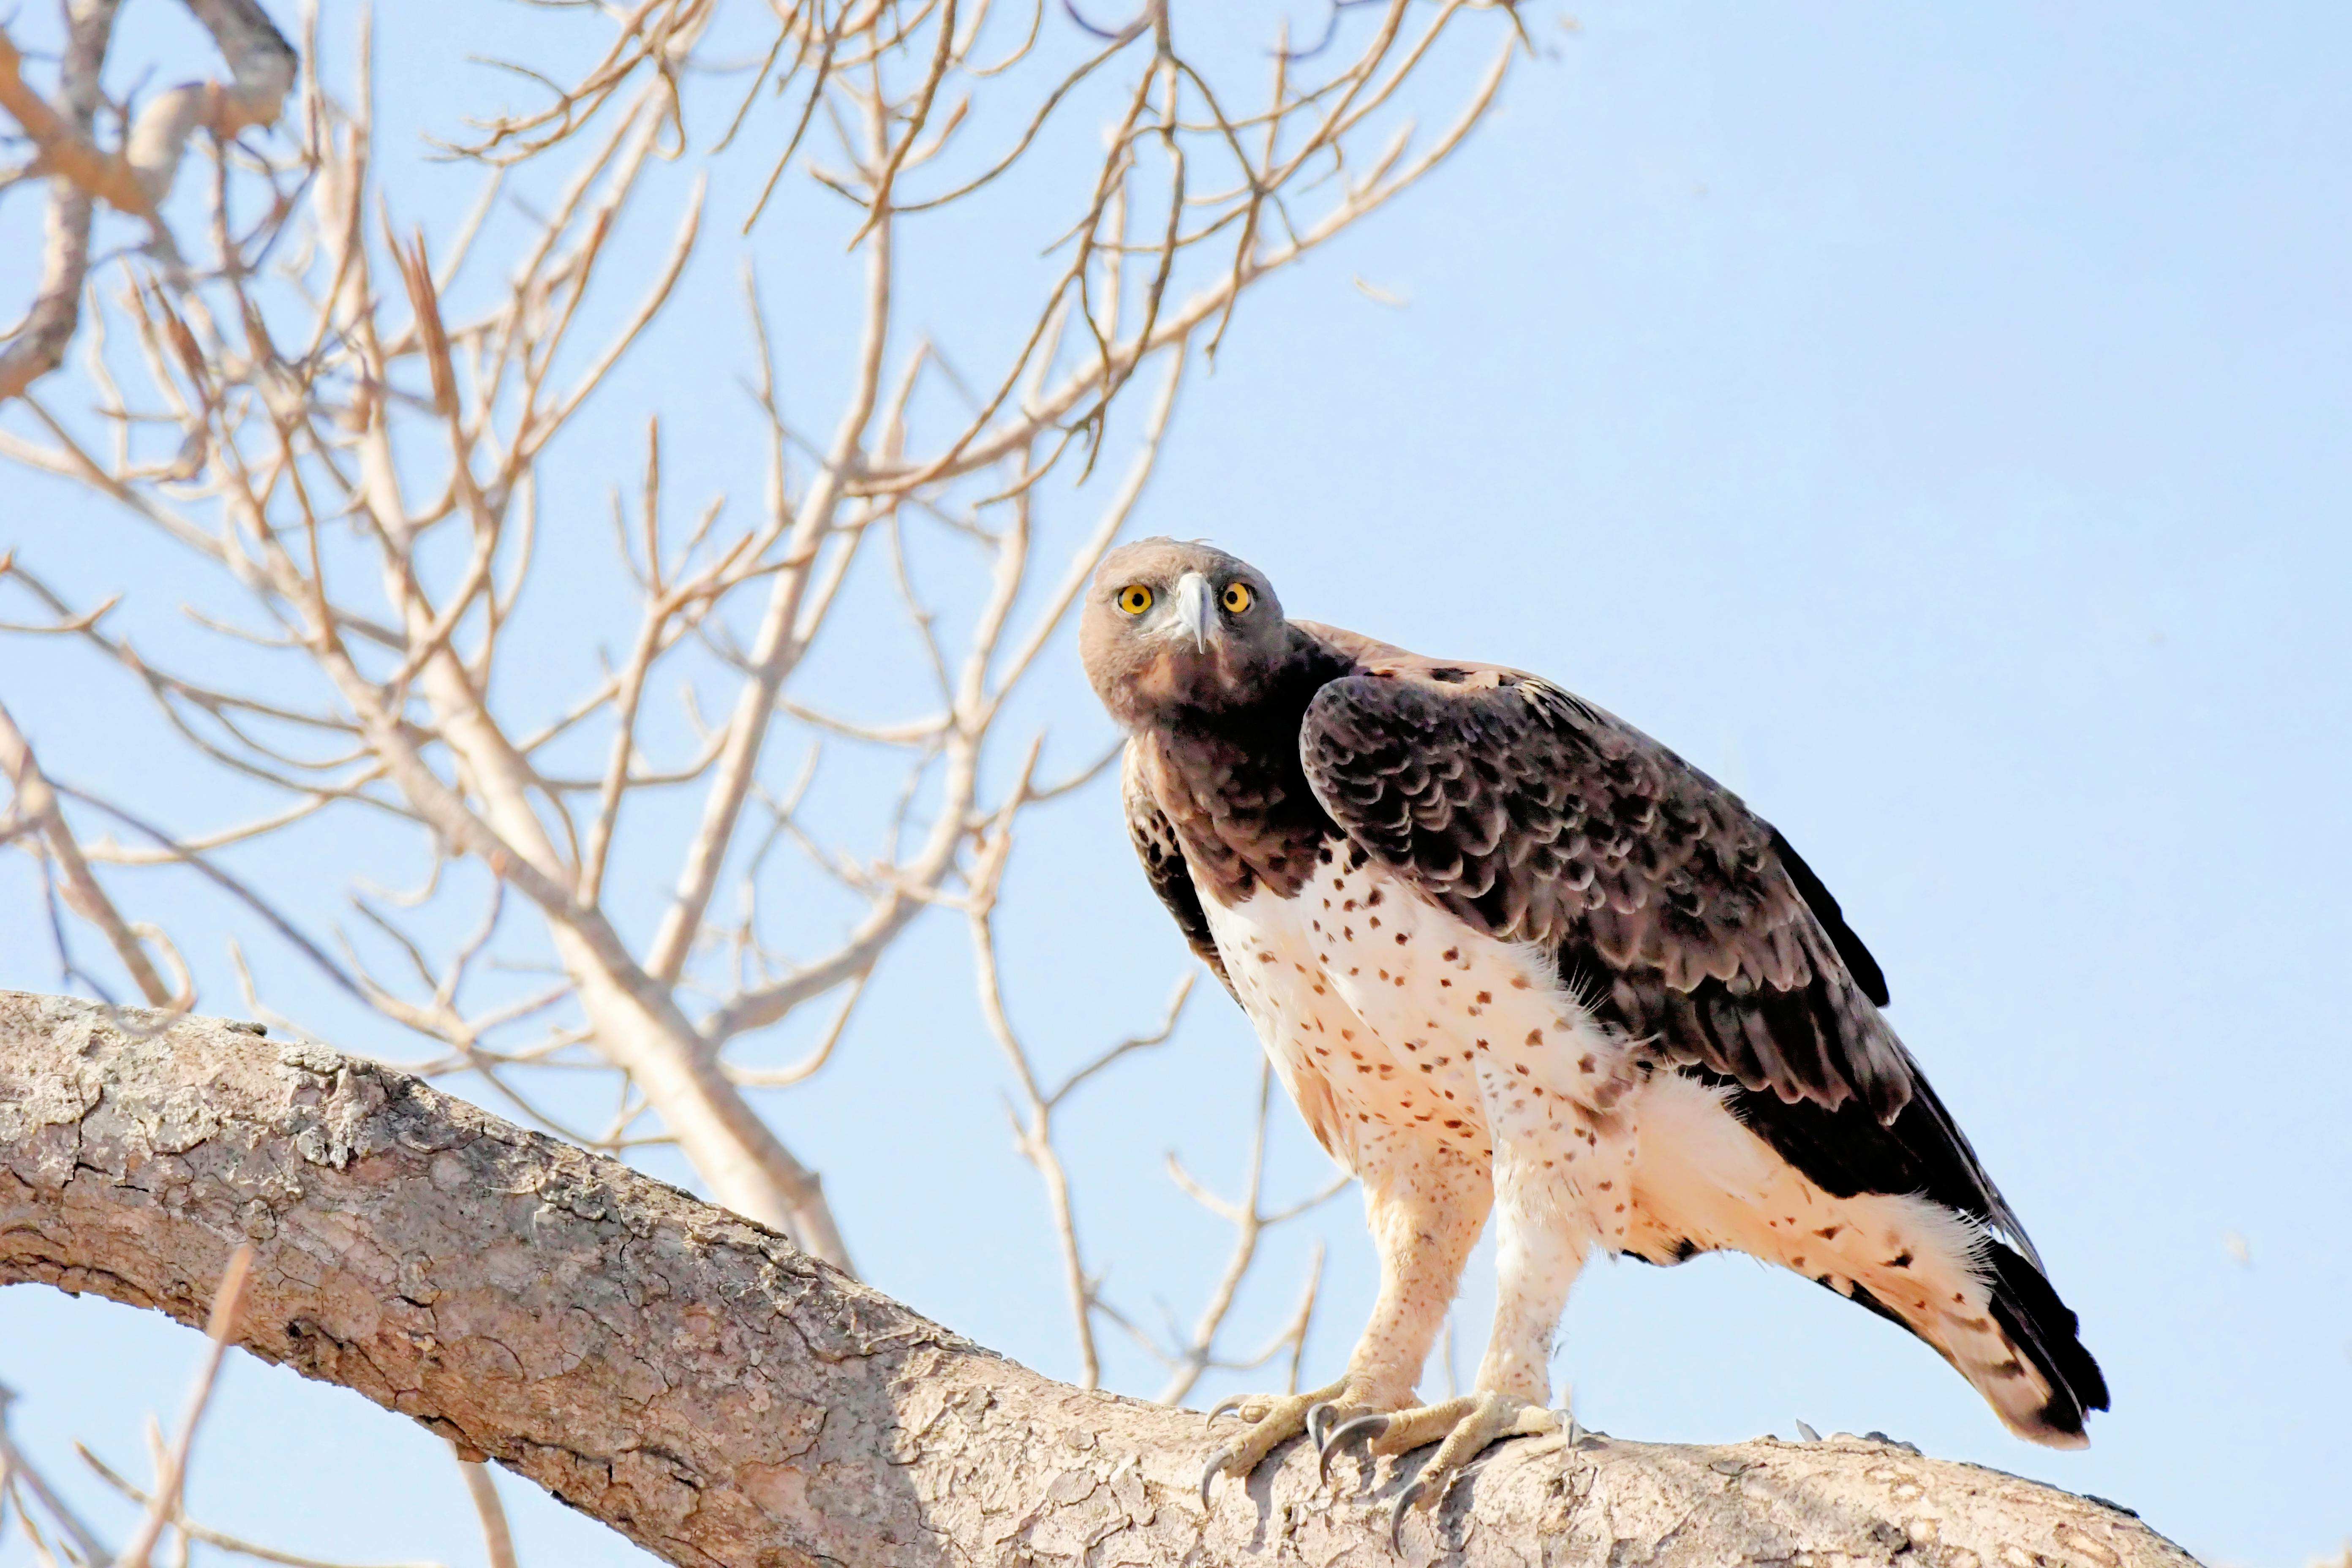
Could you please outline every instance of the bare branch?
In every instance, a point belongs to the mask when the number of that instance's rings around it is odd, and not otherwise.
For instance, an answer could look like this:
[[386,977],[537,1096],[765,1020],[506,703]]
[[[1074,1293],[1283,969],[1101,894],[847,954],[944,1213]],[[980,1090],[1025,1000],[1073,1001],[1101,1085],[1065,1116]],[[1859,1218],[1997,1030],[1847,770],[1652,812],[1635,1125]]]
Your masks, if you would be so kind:
[[[21,395],[35,381],[60,364],[79,322],[80,298],[87,271],[94,196],[62,169],[50,182],[40,278],[33,306],[0,355],[0,404]],[[62,149],[89,146],[101,97],[100,79],[120,0],[76,0],[67,7],[68,39],[60,68],[61,117],[22,82],[20,58],[0,27],[0,105],[30,132],[26,115],[53,123],[52,141]]]
[[[1441,0],[1420,24],[1393,0],[1360,49],[1279,50],[1265,111],[1238,117],[1156,4],[1051,68],[1036,61],[1046,9],[991,22],[991,0],[778,0],[754,80],[716,106],[714,154],[758,140],[775,166],[751,210],[844,198],[863,320],[845,366],[776,352],[755,289],[746,353],[767,494],[748,521],[729,510],[722,479],[683,521],[650,405],[643,504],[622,544],[633,614],[555,712],[521,712],[555,641],[517,612],[526,590],[576,592],[541,559],[541,465],[607,462],[572,426],[590,396],[645,395],[624,367],[710,247],[699,179],[634,304],[604,292],[658,167],[698,124],[711,0],[631,0],[575,13],[601,32],[583,68],[554,79],[532,58],[502,62],[549,97],[484,122],[457,152],[490,165],[452,241],[432,255],[415,219],[395,224],[373,176],[369,43],[363,25],[348,106],[309,72],[291,156],[232,139],[277,114],[296,58],[249,0],[190,0],[229,62],[229,81],[171,89],[142,110],[118,153],[94,132],[107,26],[89,28],[48,110],[92,181],[170,175],[194,130],[213,130],[205,266],[186,261],[160,229],[116,293],[83,304],[87,255],[63,253],[15,356],[86,327],[88,405],[24,395],[24,433],[0,432],[0,455],[107,499],[247,599],[243,614],[204,613],[249,680],[201,662],[158,668],[120,632],[141,610],[77,612],[26,576],[60,631],[132,674],[202,766],[289,793],[247,820],[171,837],[111,804],[54,791],[133,826],[133,845],[82,846],[80,873],[43,848],[53,910],[79,907],[89,862],[192,866],[387,1019],[436,1043],[432,1071],[475,1072],[539,1122],[543,1072],[610,1074],[615,1107],[600,1148],[672,1140],[717,1196],[845,1268],[849,1258],[820,1184],[750,1107],[745,1091],[803,1083],[832,1060],[886,955],[928,909],[989,924],[1021,812],[1098,781],[1108,754],[1053,784],[1034,779],[1041,736],[1006,790],[1002,724],[1150,485],[1194,350],[1233,330],[1241,294],[1375,209],[1444,157],[1490,100],[1501,60],[1452,132],[1416,152],[1396,96],[1477,3]],[[368,894],[359,907],[414,978],[331,958],[216,858],[320,824],[383,818],[415,829],[416,921]],[[907,215],[952,206],[968,231],[1055,258],[1001,307],[1011,349],[961,374],[967,321],[933,319],[894,270]],[[877,530],[909,614],[898,649],[930,669],[937,709],[892,707],[813,657],[830,626],[890,610],[866,543]],[[902,777],[842,806],[804,807],[770,759],[772,731],[794,727],[899,752]],[[1102,1072],[1169,1036],[1182,994],[1159,1031],[1114,1047],[1046,1093],[1024,1067],[1027,1139],[1053,1164],[1049,1115]],[[698,790],[697,826],[682,848],[629,806],[634,792],[688,783]],[[622,868],[672,889],[642,952],[609,909]],[[731,1044],[835,996],[791,1035],[802,1059],[772,1068],[728,1060]],[[1055,1205],[1080,1331],[1104,1311],[1080,1262],[1064,1176]],[[480,875],[493,912],[452,955],[425,940]],[[1124,471],[1071,534],[1052,513],[1102,460]],[[550,973],[528,996],[475,1000],[482,969]],[[988,949],[989,1027],[1026,1064]],[[1112,120],[1098,154],[1067,116],[1097,92]],[[839,889],[853,900],[836,928],[810,931],[805,912]],[[0,834],[47,846],[22,797]],[[1117,414],[1139,377],[1157,384],[1133,426]],[[1178,1344],[1172,1363],[1227,1364],[1219,1349]],[[86,251],[89,193],[56,178],[51,195],[80,207]],[[648,756],[681,725],[697,739],[679,758]],[[72,0],[74,16],[111,23],[112,0]],[[149,970],[166,984],[178,960],[157,936]],[[713,914],[720,879],[740,880],[736,910]],[[1006,139],[963,158],[975,125]],[[803,418],[819,385],[831,434]],[[993,61],[972,52],[993,31],[1010,33]],[[1004,173],[1034,164],[1017,197]]]
[[215,1294],[207,1325],[208,1345],[191,1392],[178,1434],[158,1472],[154,1490],[138,1527],[115,1562],[115,1568],[146,1568],[160,1534],[178,1515],[187,1465],[198,1428],[210,1400],[222,1360],[240,1328],[249,1272],[255,1255],[253,1247],[241,1245],[229,1258]]
[[[201,1542],[240,1556],[292,1568],[361,1568],[272,1549],[205,1526],[188,1519],[184,1510],[175,1510],[170,1523],[172,1530],[187,1541]],[[86,1447],[77,1444],[77,1452],[84,1462],[102,1481],[144,1510],[152,1505],[154,1495],[135,1486],[96,1456]],[[427,1561],[364,1565],[364,1568],[443,1568],[442,1564]],[[111,1562],[112,1553],[101,1552],[99,1559]]]
[[1131,1053],[1164,1044],[1172,1035],[1199,973],[1195,971],[1187,973],[1177,985],[1160,1027],[1147,1034],[1129,1037],[1070,1074],[1060,1085],[1041,1098],[1047,1110],[1055,1109],[1085,1082],[1107,1069]]
[[88,125],[76,125],[74,115],[59,112],[23,80],[23,58],[4,29],[0,29],[0,109],[6,111],[38,149],[38,166],[73,184],[82,194],[157,224],[155,195],[126,157],[107,154],[89,140]]
[[805,1081],[826,1065],[839,1042],[871,976],[870,970],[856,976],[830,1026],[815,1048],[799,1062],[782,1068],[763,1069],[730,1065],[727,1069],[730,1080],[745,1088],[782,1088]]
[[18,820],[37,830],[63,880],[67,902],[75,912],[99,928],[147,1001],[156,1006],[183,1011],[194,1003],[193,992],[176,995],[164,983],[132,929],[97,880],[58,803],[56,792],[44,776],[29,745],[4,705],[0,707],[0,771],[14,785],[13,813]]
[[[779,689],[805,647],[794,635],[807,576],[805,568],[793,567],[777,574],[751,656],[751,672],[741,687],[699,828],[689,850],[673,904],[665,915],[646,963],[647,972],[660,980],[676,981],[712,891],[756,769]],[[881,365],[890,322],[893,225],[886,219],[866,235],[867,268],[864,322],[855,384],[824,468],[799,506],[787,547],[791,557],[807,554],[832,522],[835,507],[858,455],[879,393]]]
[[[30,1495],[69,1539],[72,1549],[84,1565],[112,1562],[113,1553],[100,1543],[96,1534],[16,1447],[8,1426],[10,1408],[16,1397],[15,1391],[0,1384],[0,1493],[19,1488]],[[20,1519],[31,1527],[21,1496],[17,1498]]]
[[488,1568],[517,1568],[518,1561],[506,1513],[485,1458],[467,1457],[467,1450],[454,1445],[460,1472],[481,1523]]
[[357,998],[362,994],[358,984],[283,914],[242,880],[226,872],[190,847],[176,842],[168,834],[115,805],[79,790],[61,787],[59,792],[110,816],[157,844],[171,863],[187,865],[251,910],[340,988]]
[[1290,1374],[1293,1388],[1319,1283],[1322,1254],[1318,1244],[1301,1303],[1289,1327],[1252,1361],[1230,1363],[1216,1357],[1216,1344],[1241,1288],[1255,1265],[1265,1232],[1312,1210],[1344,1190],[1353,1178],[1343,1174],[1318,1194],[1282,1210],[1267,1214],[1262,1205],[1265,1157],[1273,1097],[1271,1063],[1260,1060],[1256,1112],[1243,1198],[1232,1202],[1219,1198],[1193,1180],[1171,1152],[1165,1161],[1171,1178],[1192,1199],[1234,1226],[1235,1237],[1224,1268],[1213,1284],[1195,1326],[1168,1358],[1172,1375],[1159,1395],[1162,1403],[1176,1404],[1187,1395],[1203,1373],[1213,1367],[1260,1365],[1287,1346],[1292,1352]]

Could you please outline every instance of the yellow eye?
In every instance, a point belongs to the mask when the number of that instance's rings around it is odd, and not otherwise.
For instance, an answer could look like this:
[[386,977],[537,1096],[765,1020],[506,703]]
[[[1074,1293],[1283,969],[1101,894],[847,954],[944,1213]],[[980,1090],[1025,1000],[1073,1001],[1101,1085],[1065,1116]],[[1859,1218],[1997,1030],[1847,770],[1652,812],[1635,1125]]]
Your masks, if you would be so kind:
[[1252,593],[1246,584],[1237,581],[1228,584],[1222,596],[1223,608],[1229,613],[1239,615],[1248,610],[1254,601]]
[[1116,602],[1122,611],[1130,616],[1140,616],[1150,608],[1154,601],[1152,591],[1142,584],[1129,584],[1118,593]]

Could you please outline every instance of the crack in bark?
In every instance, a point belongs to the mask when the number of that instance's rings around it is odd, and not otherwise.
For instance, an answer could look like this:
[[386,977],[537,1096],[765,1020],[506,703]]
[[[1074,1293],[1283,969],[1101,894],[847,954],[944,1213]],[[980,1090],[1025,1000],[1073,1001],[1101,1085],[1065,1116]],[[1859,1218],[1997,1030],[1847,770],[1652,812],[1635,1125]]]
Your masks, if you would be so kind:
[[[116,1015],[81,1001],[0,993],[0,1279],[89,1291],[194,1322],[229,1252],[249,1239],[257,1251],[240,1342],[252,1353],[346,1387],[523,1475],[680,1567],[976,1563],[1227,1564],[1259,1559],[1391,1564],[1387,1510],[1412,1465],[1352,1490],[1328,1490],[1294,1446],[1203,1514],[1192,1494],[1204,1440],[1197,1415],[1052,1383],[885,1299],[762,1226],[556,1140],[509,1126],[404,1074],[311,1045],[273,1043],[212,1020]],[[2137,1521],[2105,1507],[1987,1470],[1922,1458],[1871,1440],[1697,1447],[1620,1443],[1565,1451],[1525,1442],[1496,1452],[1437,1514],[1407,1525],[1405,1561],[1485,1563],[1871,1563],[1970,1568],[2037,1561],[2062,1568],[2179,1568],[2188,1558]]]

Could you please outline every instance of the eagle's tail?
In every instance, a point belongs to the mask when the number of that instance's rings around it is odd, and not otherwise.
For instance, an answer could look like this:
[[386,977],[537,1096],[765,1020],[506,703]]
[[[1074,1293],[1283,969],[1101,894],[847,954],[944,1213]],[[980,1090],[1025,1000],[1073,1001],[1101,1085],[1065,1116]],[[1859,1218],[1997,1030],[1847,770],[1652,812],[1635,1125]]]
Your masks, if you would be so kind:
[[[2088,1411],[2108,1409],[2108,1391],[2100,1367],[2079,1338],[2077,1317],[2032,1261],[1995,1239],[1987,1243],[1983,1264],[1990,1276],[1990,1311],[2003,1339],[2021,1360],[2030,1363],[2052,1391],[2049,1398],[2031,1415],[2031,1428],[2002,1412],[2014,1431],[2053,1446],[2079,1446],[2085,1442],[2084,1420]],[[1975,1383],[1999,1410],[2003,1406],[1980,1382]]]
[[1948,1210],[1920,1198],[1864,1194],[1843,1199],[1820,1195],[1830,1213],[1853,1222],[1854,1244],[1824,1269],[1819,1254],[1774,1258],[1906,1329],[1945,1357],[1981,1394],[2009,1429],[2021,1437],[2053,1447],[2084,1447],[2087,1411],[2107,1408],[2107,1391],[2099,1367],[2079,1339],[2076,1317],[2028,1258]]
[[1981,1220],[1916,1193],[1830,1192],[1728,1110],[1725,1091],[1660,1075],[1643,1102],[1635,1190],[1640,1220],[1627,1232],[1626,1251],[1653,1262],[1676,1262],[1698,1250],[1736,1249],[1794,1270],[1906,1329],[1937,1352],[1976,1388],[2011,1431],[2032,1441],[2063,1448],[2084,1445],[2084,1415],[2107,1406],[2107,1390],[2097,1365],[2078,1337],[2076,1319],[2030,1258],[1992,1235]]

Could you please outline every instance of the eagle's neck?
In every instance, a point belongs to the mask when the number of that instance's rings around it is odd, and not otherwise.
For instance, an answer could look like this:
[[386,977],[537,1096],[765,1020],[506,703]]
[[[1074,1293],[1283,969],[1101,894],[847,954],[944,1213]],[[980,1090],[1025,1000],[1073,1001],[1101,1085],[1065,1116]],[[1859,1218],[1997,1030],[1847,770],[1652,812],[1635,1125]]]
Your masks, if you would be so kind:
[[1287,899],[1310,877],[1318,849],[1339,831],[1310,791],[1300,758],[1300,733],[1307,706],[1320,687],[1355,668],[1354,661],[1304,632],[1297,632],[1293,656],[1267,674],[1249,700],[1211,710],[1185,709],[1171,713],[1150,731],[1154,792],[1180,837],[1197,886],[1229,907],[1251,897],[1261,888]]

